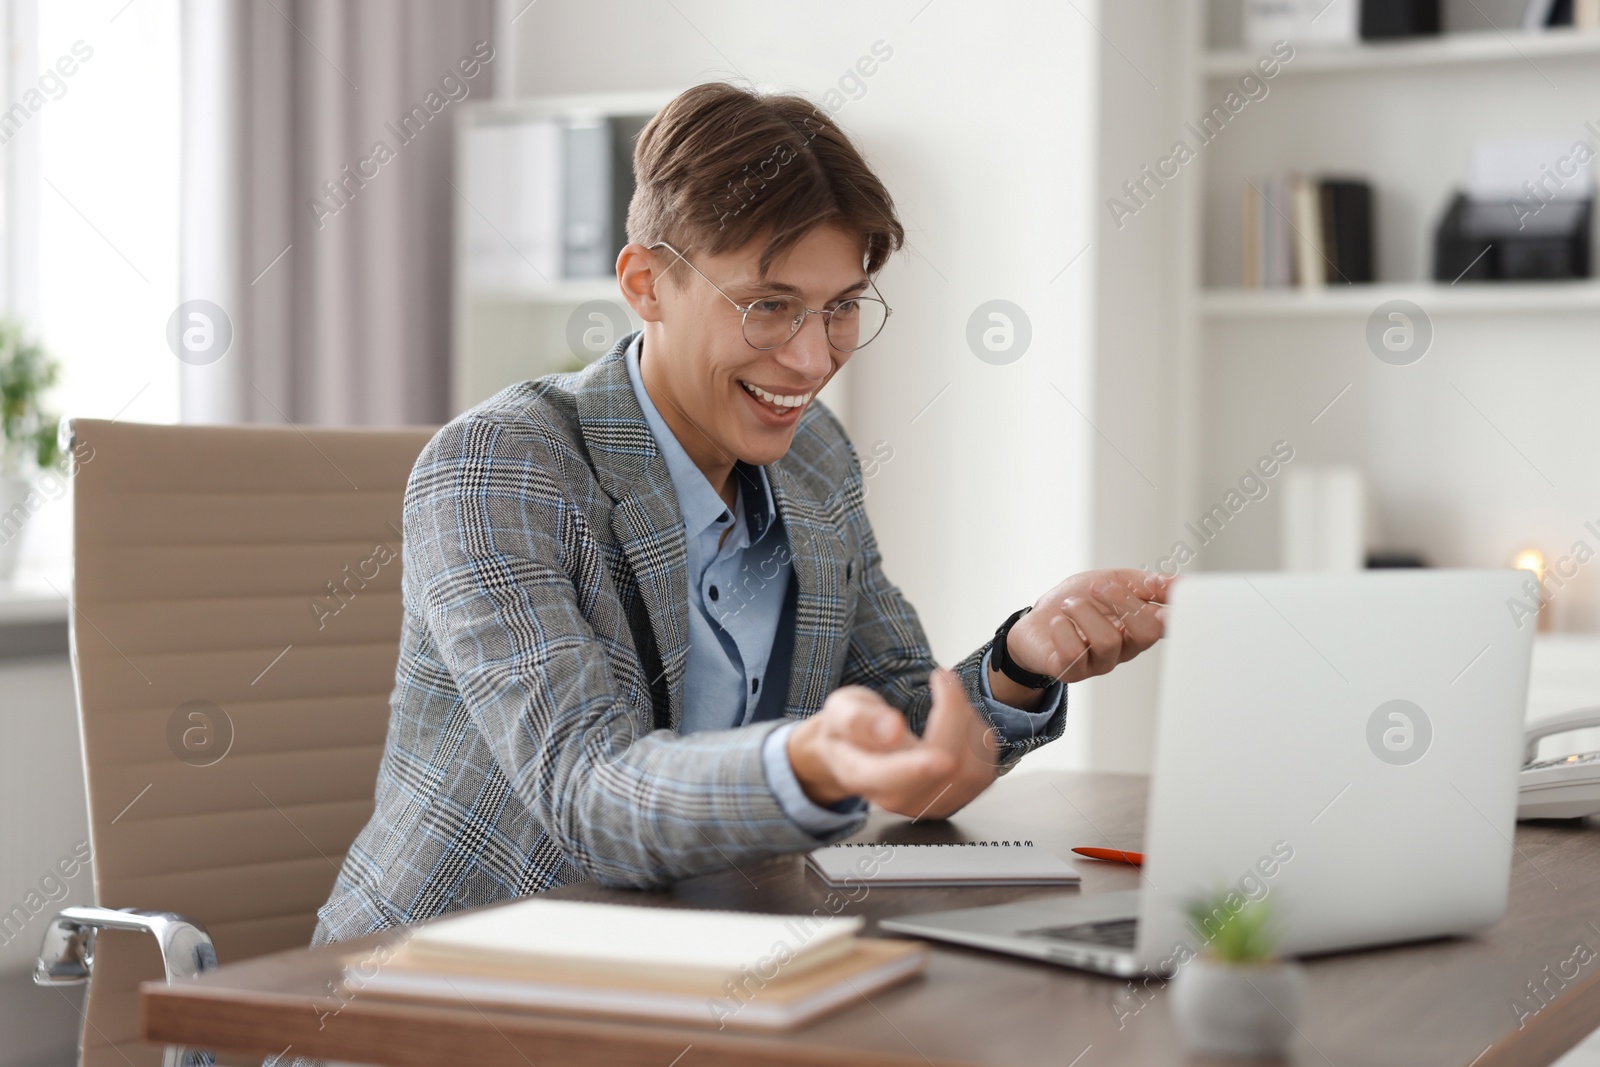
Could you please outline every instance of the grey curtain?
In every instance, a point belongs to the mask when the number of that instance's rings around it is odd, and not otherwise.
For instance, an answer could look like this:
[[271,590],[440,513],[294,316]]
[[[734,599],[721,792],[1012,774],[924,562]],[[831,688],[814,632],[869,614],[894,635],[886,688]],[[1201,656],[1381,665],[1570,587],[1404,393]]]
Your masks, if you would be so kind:
[[451,169],[454,119],[466,103],[490,98],[495,79],[493,0],[184,0],[184,112],[180,304],[168,326],[168,340],[181,361],[183,420],[382,425],[441,421],[448,415],[453,193]]

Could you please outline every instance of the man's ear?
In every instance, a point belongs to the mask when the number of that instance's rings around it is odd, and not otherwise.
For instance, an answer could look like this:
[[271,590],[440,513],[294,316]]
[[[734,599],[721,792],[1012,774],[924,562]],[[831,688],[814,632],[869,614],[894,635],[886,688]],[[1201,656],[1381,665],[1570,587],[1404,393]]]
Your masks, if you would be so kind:
[[663,274],[657,269],[664,264],[645,246],[636,242],[624,245],[617,258],[616,273],[622,294],[635,314],[642,320],[648,322],[662,322],[660,291],[664,281]]

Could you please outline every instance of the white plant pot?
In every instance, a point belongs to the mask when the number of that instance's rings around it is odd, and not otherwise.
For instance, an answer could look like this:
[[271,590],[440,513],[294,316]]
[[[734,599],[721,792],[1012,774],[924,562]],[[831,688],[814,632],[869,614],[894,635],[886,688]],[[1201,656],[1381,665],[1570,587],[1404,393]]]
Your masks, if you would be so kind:
[[26,527],[33,514],[24,503],[32,487],[30,480],[14,475],[0,473],[0,582],[9,580],[14,574],[21,555],[21,549]]
[[1196,1053],[1243,1056],[1281,1056],[1298,1024],[1306,990],[1304,970],[1294,962],[1236,964],[1216,961],[1203,956],[1184,963],[1173,980],[1171,1005],[1175,1024],[1185,1045]]

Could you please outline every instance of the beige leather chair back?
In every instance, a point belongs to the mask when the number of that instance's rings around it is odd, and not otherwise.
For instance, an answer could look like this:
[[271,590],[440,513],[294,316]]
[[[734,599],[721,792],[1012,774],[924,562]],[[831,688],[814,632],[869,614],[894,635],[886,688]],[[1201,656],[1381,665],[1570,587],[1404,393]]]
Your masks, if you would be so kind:
[[[400,516],[408,473],[433,429],[367,430],[142,425],[74,420],[75,599],[71,629],[87,777],[96,904],[177,912],[208,927],[222,963],[307,944],[349,844],[371,813],[376,772],[385,737],[401,620]],[[94,1067],[160,1064],[160,1048],[138,1043],[137,983],[163,978],[159,953],[141,934],[102,933],[87,1000],[83,1062]]]

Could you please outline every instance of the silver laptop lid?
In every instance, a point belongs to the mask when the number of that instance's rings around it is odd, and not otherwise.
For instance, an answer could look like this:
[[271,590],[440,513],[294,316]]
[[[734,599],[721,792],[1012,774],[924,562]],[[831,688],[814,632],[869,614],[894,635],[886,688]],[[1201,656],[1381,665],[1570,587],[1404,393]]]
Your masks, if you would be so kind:
[[1189,576],[1175,584],[1164,649],[1138,942],[1140,963],[1157,967],[1201,946],[1185,917],[1185,905],[1198,895],[1231,888],[1235,900],[1269,899],[1285,953],[1297,954],[1480,930],[1502,915],[1507,894],[1534,620],[1516,616],[1507,602],[1526,601],[1524,571],[1417,570],[1325,575],[1275,573]]

